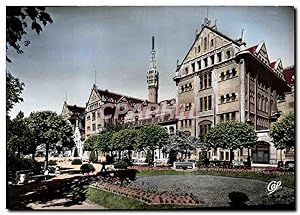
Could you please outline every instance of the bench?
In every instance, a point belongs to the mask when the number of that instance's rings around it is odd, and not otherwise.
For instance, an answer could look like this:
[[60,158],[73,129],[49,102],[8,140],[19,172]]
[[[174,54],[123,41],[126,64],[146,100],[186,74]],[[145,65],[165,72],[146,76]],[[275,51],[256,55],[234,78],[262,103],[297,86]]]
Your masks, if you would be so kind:
[[192,169],[196,168],[195,167],[195,162],[192,162],[185,161],[181,162],[174,162],[173,164],[173,168],[176,169],[180,168],[185,169],[189,169],[187,168]]

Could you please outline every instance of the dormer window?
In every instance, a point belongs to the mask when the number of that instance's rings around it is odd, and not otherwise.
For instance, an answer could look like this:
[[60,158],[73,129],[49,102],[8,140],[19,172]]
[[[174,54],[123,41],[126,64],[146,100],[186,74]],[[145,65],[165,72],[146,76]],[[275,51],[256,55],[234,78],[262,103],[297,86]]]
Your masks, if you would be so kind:
[[227,59],[230,59],[231,55],[230,51],[228,50],[226,53]]
[[223,95],[222,95],[220,99],[221,103],[221,104],[225,102],[225,99]]
[[214,42],[212,38],[211,40],[210,45],[212,48],[214,46]]
[[208,49],[207,48],[207,38],[205,36],[204,41],[204,50]]

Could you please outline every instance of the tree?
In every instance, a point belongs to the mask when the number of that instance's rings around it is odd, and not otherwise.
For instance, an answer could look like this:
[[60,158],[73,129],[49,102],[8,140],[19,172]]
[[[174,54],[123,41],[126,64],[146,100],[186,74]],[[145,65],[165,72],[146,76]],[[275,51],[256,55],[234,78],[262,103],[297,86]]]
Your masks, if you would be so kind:
[[[48,156],[50,147],[54,147],[60,141],[63,145],[68,144],[73,141],[73,133],[71,125],[61,116],[54,112],[50,111],[41,111],[37,112],[32,112],[28,118],[28,125],[31,131],[33,139],[39,144],[45,144],[46,153],[45,160],[45,169],[49,168],[48,167]],[[74,147],[74,142],[73,145]]]
[[294,113],[290,112],[286,117],[275,123],[272,127],[270,131],[270,135],[273,139],[274,145],[276,149],[280,149],[281,150],[286,148],[288,150],[295,147],[295,118]]
[[156,149],[160,149],[169,144],[169,136],[165,129],[161,126],[157,125],[150,125],[143,127],[139,130],[138,135],[138,140],[136,145],[135,148],[139,150],[150,150],[152,154],[152,161],[154,161],[154,152]]
[[137,134],[138,134],[137,130],[129,128],[128,128],[118,131],[118,132],[113,134],[112,139],[112,144],[116,145],[115,146],[114,148],[118,150],[116,151],[119,151],[119,159],[120,157],[120,152],[126,150],[128,151],[128,156],[129,162],[131,158],[130,155],[132,150],[134,150],[134,147],[137,143]]
[[[27,32],[29,25],[33,31],[34,31],[39,35],[42,30],[41,23],[45,26],[49,23],[54,23],[51,17],[46,11],[46,7],[37,7],[31,6],[27,7],[21,6],[7,6],[6,9],[6,50],[10,47],[17,51],[18,55],[23,53],[20,43],[24,43],[24,46],[29,46],[30,42],[26,37]],[[9,63],[11,61],[6,55],[6,59]]]
[[24,83],[19,80],[19,79],[12,76],[12,74],[7,71],[6,74],[6,113],[8,114],[15,104],[23,101],[23,99],[21,96],[22,92],[24,89]]
[[186,160],[188,154],[189,153],[194,150],[198,147],[200,146],[200,142],[198,138],[191,136],[182,131],[177,131],[175,135],[171,135],[170,138],[170,143],[166,148],[166,150],[170,152],[171,151],[174,153],[181,153],[181,157],[182,159],[184,154]]
[[227,121],[229,122],[220,123],[211,129],[209,131],[205,138],[205,143],[204,143],[207,148],[211,148],[215,149],[219,148],[226,149],[230,149],[230,161],[232,161],[233,153],[233,149],[240,149],[244,147],[248,148],[248,156],[249,154],[249,148],[253,147],[256,143],[257,139],[256,133],[253,127],[247,123],[243,123],[235,121]]

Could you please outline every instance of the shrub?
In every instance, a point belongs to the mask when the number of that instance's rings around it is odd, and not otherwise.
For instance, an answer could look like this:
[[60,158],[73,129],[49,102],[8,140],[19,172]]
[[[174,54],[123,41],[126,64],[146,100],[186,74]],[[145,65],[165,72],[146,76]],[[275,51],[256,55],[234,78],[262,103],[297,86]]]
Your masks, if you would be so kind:
[[55,160],[49,160],[48,164],[49,166],[53,166],[57,165],[57,161]]
[[127,169],[128,165],[128,163],[124,161],[120,160],[122,161],[118,161],[114,163],[114,168],[117,169]]
[[232,201],[229,203],[231,207],[240,207],[245,206],[245,202],[249,201],[249,198],[245,193],[237,191],[235,192],[236,191],[229,193],[228,197]]
[[106,157],[106,162],[109,166],[109,164],[113,164],[114,162],[114,157],[107,154]]
[[8,156],[8,165],[7,165],[10,175],[13,176],[17,171],[22,170],[33,170],[31,171],[35,174],[39,174],[41,173],[42,165],[38,162],[34,160],[30,159],[20,158],[18,158],[14,156]]
[[82,163],[81,159],[73,159],[71,163],[73,165],[81,165]]
[[93,163],[96,163],[98,159],[97,160],[96,152],[95,151],[91,151],[90,155],[89,156],[89,161]]
[[82,174],[87,173],[94,172],[95,170],[94,166],[91,164],[86,163],[84,164],[80,167],[80,169],[82,173]]

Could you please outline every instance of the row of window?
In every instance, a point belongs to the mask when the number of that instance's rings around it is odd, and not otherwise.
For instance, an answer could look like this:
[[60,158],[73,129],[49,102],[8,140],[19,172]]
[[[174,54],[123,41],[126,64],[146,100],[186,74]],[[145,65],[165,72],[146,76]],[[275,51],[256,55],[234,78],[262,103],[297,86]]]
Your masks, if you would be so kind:
[[202,75],[199,77],[200,81],[200,90],[206,89],[211,87],[212,83],[212,80],[211,73],[206,74]]
[[192,119],[186,119],[184,120],[180,120],[180,126],[183,127],[188,127],[192,126]]
[[236,112],[227,112],[229,113],[224,113],[219,115],[220,122],[232,121],[236,120]]
[[233,70],[227,70],[226,72],[222,72],[220,75],[220,80],[222,81],[236,77],[237,77],[237,72],[235,68],[231,69]]
[[[92,131],[96,131],[96,124],[92,124]],[[90,131],[91,129],[91,127],[89,126],[87,126],[87,130]],[[101,125],[98,125],[99,128]]]
[[220,98],[220,100],[221,104],[222,104],[235,101],[237,100],[237,96],[236,93],[232,93],[230,94],[222,95]]
[[264,111],[265,112],[269,112],[267,111],[268,107],[268,99],[262,95],[258,94],[257,102],[257,106],[258,110]]
[[212,96],[210,95],[211,96],[201,97],[200,100],[200,112],[210,110],[212,109]]
[[187,92],[193,90],[193,86],[192,82],[189,83],[181,86],[180,90],[180,94],[181,93]]
[[[222,52],[219,52],[210,56],[197,61],[191,64],[192,68],[192,72],[196,72],[197,70],[196,66],[197,64],[198,70],[201,70],[203,64],[203,68],[214,65],[216,63],[218,63],[222,62]],[[226,51],[226,58],[229,59],[230,59],[231,55],[231,53],[228,49],[228,51]],[[189,72],[189,67],[186,67],[185,70],[185,74],[188,74]],[[210,60],[210,64],[209,62]],[[216,59],[216,62],[215,61]]]

